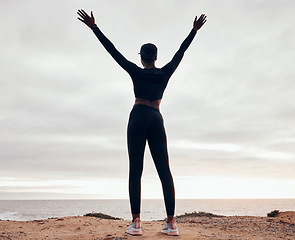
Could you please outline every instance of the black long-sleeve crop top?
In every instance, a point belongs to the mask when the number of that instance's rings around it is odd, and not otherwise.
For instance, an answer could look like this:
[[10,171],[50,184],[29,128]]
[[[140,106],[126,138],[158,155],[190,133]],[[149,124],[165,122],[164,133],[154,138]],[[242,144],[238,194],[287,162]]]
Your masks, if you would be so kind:
[[191,31],[185,40],[184,40],[179,49],[175,54],[171,61],[161,68],[157,68],[145,69],[139,67],[135,64],[129,61],[119,52],[108,38],[101,32],[99,28],[95,25],[93,31],[106,50],[107,50],[117,63],[125,70],[126,70],[131,77],[133,82],[134,90],[135,97],[150,100],[158,100],[162,99],[163,94],[166,87],[169,79],[173,73],[176,69],[183,57],[184,53],[187,49],[196,35],[196,32],[193,28]]

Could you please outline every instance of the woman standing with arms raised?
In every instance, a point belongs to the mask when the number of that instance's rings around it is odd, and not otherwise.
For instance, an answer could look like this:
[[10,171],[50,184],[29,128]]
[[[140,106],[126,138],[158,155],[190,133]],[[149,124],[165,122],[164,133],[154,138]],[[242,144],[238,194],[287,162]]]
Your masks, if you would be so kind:
[[140,220],[141,186],[141,177],[143,169],[143,162],[145,146],[147,140],[162,186],[167,216],[167,223],[161,232],[170,235],[178,235],[178,230],[176,226],[174,218],[175,204],[175,196],[173,179],[170,171],[167,147],[166,135],[162,116],[159,110],[159,106],[165,89],[170,78],[182,59],[185,52],[191,43],[195,36],[197,31],[201,28],[206,21],[206,17],[203,13],[198,20],[197,16],[193,23],[193,28],[178,50],[175,54],[171,61],[161,68],[157,68],[154,63],[157,59],[157,47],[153,44],[149,43],[142,46],[140,50],[141,61],[143,68],[138,67],[137,65],[129,61],[120,53],[106,36],[101,31],[95,23],[95,19],[92,12],[90,17],[84,10],[78,10],[78,19],[90,27],[101,43],[114,59],[130,76],[133,82],[135,98],[135,103],[129,117],[127,136],[129,159],[129,193],[132,216],[132,224],[128,227],[126,232],[133,235],[142,235]]

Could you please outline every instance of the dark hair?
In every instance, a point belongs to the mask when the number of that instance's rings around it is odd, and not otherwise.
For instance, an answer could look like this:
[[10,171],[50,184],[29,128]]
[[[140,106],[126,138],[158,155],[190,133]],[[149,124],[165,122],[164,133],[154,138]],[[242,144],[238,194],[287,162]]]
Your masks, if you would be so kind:
[[154,44],[150,43],[147,43],[143,45],[142,46],[140,50],[140,54],[142,59],[147,62],[152,62],[156,60],[157,60],[157,48]]

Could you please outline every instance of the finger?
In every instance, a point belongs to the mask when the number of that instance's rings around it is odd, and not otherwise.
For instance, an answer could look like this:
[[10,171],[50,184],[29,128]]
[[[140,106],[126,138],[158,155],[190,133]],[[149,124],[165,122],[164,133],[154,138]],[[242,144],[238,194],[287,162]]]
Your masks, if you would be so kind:
[[82,11],[85,15],[86,16],[90,17],[89,16],[82,8]]
[[203,21],[204,17],[204,14],[202,14],[199,19],[201,21]]
[[87,14],[85,14],[85,12],[81,9],[82,10],[78,10],[78,11],[81,16],[85,17]]
[[77,13],[81,18],[85,19],[86,18],[82,13],[78,12]]
[[80,11],[79,13],[78,11],[79,16],[84,19],[88,18],[87,17],[84,13]]
[[84,23],[84,20],[78,17],[78,21],[79,20]]
[[91,16],[94,20],[94,16],[92,10],[91,12]]
[[85,15],[84,17],[81,13],[77,12],[77,13],[81,18],[85,19]]
[[203,17],[198,20],[203,23],[206,22],[206,17]]

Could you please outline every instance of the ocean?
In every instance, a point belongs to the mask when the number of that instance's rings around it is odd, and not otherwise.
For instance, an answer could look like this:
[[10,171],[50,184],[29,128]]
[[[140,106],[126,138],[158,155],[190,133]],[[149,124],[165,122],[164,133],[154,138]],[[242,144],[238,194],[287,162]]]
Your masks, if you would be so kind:
[[[128,220],[131,219],[130,213],[129,200],[0,200],[0,220],[9,220],[22,221],[37,220],[70,216],[82,216],[88,213],[95,212],[99,212]],[[176,199],[176,215],[178,215],[195,211],[197,212],[201,211],[208,212],[220,215],[231,216],[265,216],[270,212],[274,210],[287,211],[295,211],[295,199]],[[156,199],[154,200],[145,199],[142,202],[142,209],[141,218],[143,221],[152,220],[162,220],[166,217],[165,214],[164,201]]]

